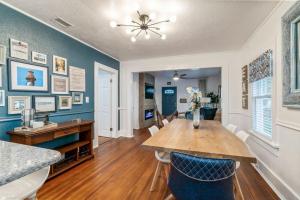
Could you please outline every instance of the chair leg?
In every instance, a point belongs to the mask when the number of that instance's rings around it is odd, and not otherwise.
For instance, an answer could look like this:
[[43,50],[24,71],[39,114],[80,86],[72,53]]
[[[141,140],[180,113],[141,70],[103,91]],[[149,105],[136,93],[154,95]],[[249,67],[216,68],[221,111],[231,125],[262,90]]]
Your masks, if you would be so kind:
[[169,200],[173,199],[173,195],[171,194],[170,194],[163,200]]
[[150,192],[154,191],[154,186],[155,188],[156,183],[161,171],[162,165],[162,163],[158,161],[158,162],[154,176],[152,182],[150,189]]
[[236,174],[235,173],[234,180],[235,198],[237,200],[244,200],[244,198],[239,182]]
[[164,171],[166,178],[166,180],[168,180],[169,172],[169,165],[168,164],[164,164]]

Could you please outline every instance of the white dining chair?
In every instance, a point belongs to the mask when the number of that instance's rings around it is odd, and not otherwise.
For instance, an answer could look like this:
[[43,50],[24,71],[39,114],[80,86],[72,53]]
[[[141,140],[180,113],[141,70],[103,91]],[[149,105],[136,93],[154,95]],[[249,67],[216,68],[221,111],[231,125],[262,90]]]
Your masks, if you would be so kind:
[[163,119],[162,121],[164,126],[165,126],[170,123],[169,122],[167,119]]
[[[249,134],[242,130],[241,130],[237,132],[236,135],[242,142],[246,143],[247,140],[249,136]],[[237,170],[240,166],[240,162],[237,161],[236,164],[236,168]]]
[[[159,176],[162,170],[162,167],[166,167],[165,168],[164,172],[165,170],[166,177],[168,177],[167,170],[167,168],[166,168],[170,163],[170,154],[165,152],[155,151],[155,157],[158,161],[158,163],[155,172],[150,189],[150,191],[154,191],[154,188],[157,182]],[[152,136],[156,134],[159,130],[157,126],[153,125],[155,126],[153,126],[149,128],[148,129]]]
[[237,127],[236,125],[232,124],[228,124],[226,127],[226,129],[233,133],[234,134],[235,134]]
[[49,166],[40,170],[11,182],[4,185],[0,186],[0,200],[25,200],[23,199],[30,200],[37,200],[37,195],[36,197],[37,192],[43,185],[46,180],[47,180],[50,168],[50,166]]

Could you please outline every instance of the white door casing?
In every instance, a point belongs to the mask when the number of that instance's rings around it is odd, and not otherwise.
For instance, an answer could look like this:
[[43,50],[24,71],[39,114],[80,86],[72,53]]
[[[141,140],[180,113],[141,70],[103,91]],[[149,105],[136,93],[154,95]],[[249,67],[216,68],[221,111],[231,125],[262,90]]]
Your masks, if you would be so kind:
[[93,147],[96,148],[98,147],[98,133],[102,131],[100,129],[101,125],[100,122],[101,122],[100,118],[101,118],[99,101],[101,101],[100,96],[100,84],[101,86],[99,75],[99,71],[104,71],[108,73],[110,73],[112,81],[110,85],[111,85],[111,98],[110,102],[111,108],[111,125],[112,129],[111,133],[111,137],[115,138],[119,137],[118,126],[118,100],[119,96],[118,91],[118,70],[112,68],[99,63],[95,62],[94,67],[94,118],[95,122],[94,127],[94,136]]

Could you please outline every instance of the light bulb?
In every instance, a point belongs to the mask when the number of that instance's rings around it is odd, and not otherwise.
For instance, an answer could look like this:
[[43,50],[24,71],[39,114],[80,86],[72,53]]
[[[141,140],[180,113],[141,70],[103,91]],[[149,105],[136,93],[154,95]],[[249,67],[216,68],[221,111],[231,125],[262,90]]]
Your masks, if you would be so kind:
[[161,37],[162,40],[165,40],[166,39],[166,35],[164,34],[162,34]]
[[117,27],[117,23],[115,21],[111,21],[110,24],[111,27],[113,28]]
[[179,77],[175,76],[177,77],[173,77],[174,82],[175,81],[179,80]]
[[150,38],[150,34],[146,34],[145,37],[145,39],[149,40]]
[[132,42],[136,42],[136,38],[133,36],[132,35],[131,40]]
[[175,23],[177,19],[176,16],[171,16],[170,18],[170,22],[174,23],[174,21]]
[[150,19],[152,20],[156,18],[156,13],[151,13],[149,16]]

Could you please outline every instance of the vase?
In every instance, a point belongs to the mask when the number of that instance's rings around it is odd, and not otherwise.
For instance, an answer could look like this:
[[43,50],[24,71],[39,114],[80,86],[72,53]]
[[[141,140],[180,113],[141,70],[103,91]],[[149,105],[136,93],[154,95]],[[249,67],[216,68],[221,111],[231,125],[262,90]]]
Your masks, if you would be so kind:
[[193,112],[193,127],[196,129],[198,129],[200,124],[200,109],[195,109]]

